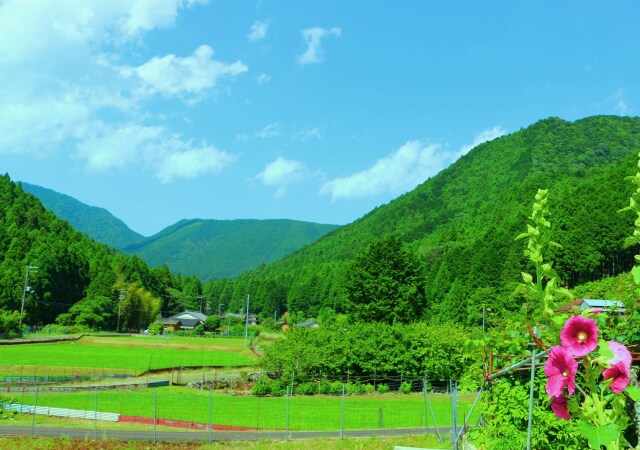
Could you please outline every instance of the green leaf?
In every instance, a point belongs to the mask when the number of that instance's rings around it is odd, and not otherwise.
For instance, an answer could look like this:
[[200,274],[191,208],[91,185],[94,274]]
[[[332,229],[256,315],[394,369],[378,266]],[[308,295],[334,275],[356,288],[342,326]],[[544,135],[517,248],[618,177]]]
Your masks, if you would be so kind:
[[600,449],[602,445],[605,447],[615,439],[619,438],[619,430],[616,424],[609,424],[598,427],[584,421],[580,421],[579,428],[580,432],[588,441],[590,447],[594,449]]
[[633,275],[634,281],[637,285],[640,285],[640,266],[634,266],[631,271],[632,275]]
[[637,386],[629,385],[625,390],[625,391],[632,400],[636,402],[640,401],[640,390]]
[[522,272],[522,277],[525,283],[532,283],[533,279],[532,275],[529,274],[525,272]]

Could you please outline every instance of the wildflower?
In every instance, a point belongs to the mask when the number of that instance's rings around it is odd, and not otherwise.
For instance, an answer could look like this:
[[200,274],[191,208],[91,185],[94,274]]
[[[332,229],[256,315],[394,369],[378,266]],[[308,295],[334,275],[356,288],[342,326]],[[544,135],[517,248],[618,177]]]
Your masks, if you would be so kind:
[[626,366],[624,362],[621,361],[614,364],[603,372],[603,378],[606,379],[613,379],[613,380],[610,386],[611,391],[616,394],[623,392],[629,384],[629,367]]
[[575,390],[575,377],[578,367],[578,365],[571,354],[564,348],[560,346],[554,346],[550,348],[550,354],[545,366],[544,372],[548,379],[546,386],[546,392],[551,397],[561,397],[565,386],[567,387],[569,395],[573,394]]
[[560,334],[561,343],[571,355],[578,356],[583,356],[594,350],[598,344],[598,328],[594,320],[579,316],[575,316],[567,320]]
[[566,420],[570,420],[570,414],[567,405],[568,400],[564,395],[559,397],[552,397],[551,407],[553,411],[557,417]]

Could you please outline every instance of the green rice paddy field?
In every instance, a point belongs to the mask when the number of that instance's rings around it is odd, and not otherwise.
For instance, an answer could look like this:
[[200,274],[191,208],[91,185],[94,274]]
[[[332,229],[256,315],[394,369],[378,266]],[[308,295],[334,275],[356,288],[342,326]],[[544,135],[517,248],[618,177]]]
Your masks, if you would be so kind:
[[251,351],[244,348],[244,339],[212,339],[181,337],[121,336],[114,337],[88,336],[75,341],[48,343],[0,346],[0,375],[61,375],[105,372],[139,374],[149,370],[177,367],[195,367],[210,366],[228,367],[253,365],[257,364],[257,358]]
[[[43,391],[38,394],[37,405],[77,409],[93,411],[97,403],[97,411],[117,413],[129,416],[153,418],[155,413],[158,418],[198,423],[256,428],[287,429],[287,397],[275,397],[234,396],[220,392],[203,391],[180,387],[164,387],[144,390],[90,391],[74,393],[55,393]],[[423,394],[399,394],[390,393],[347,396],[344,402],[345,419],[344,429],[408,428],[434,426],[434,420],[427,405],[428,416],[425,424],[425,399]],[[289,398],[289,429],[294,430],[310,430],[323,431],[340,429],[342,417],[342,398],[338,396],[293,396]],[[429,399],[438,426],[449,426],[451,422],[451,404],[449,395],[439,394],[430,394]],[[459,398],[457,422],[462,423],[473,401],[473,395],[464,395]],[[34,393],[16,394],[12,398],[15,402],[33,405],[36,401]],[[470,422],[474,424],[478,416],[475,411]]]

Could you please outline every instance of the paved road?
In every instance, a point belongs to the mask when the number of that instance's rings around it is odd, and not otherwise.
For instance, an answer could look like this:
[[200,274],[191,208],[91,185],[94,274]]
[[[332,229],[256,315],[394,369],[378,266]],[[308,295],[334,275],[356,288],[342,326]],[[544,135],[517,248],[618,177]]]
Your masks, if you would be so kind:
[[[0,426],[0,435],[7,436],[17,436],[66,437],[84,439],[104,439],[108,438],[132,441],[194,441],[207,442],[211,440],[216,441],[243,440],[283,440],[287,438],[287,431],[228,431],[176,432],[159,431],[155,433],[153,431],[88,429],[72,428],[33,427],[26,426]],[[402,429],[358,430],[349,430],[344,432],[344,437],[400,436],[414,434],[425,434],[425,428],[404,428]],[[333,437],[340,438],[340,431],[291,431],[288,437],[292,439],[308,439]],[[450,428],[444,428],[439,431],[443,435],[450,432]],[[436,428],[428,428],[429,434],[436,434]]]

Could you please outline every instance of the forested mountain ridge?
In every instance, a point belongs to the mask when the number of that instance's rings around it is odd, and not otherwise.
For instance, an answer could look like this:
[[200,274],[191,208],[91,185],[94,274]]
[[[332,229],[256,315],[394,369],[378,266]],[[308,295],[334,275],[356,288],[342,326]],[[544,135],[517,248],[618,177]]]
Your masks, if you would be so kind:
[[122,221],[104,209],[87,205],[67,195],[39,186],[23,183],[23,189],[39,198],[42,203],[58,217],[68,221],[74,228],[95,240],[131,255],[138,255],[150,265],[156,267],[166,264],[173,272],[198,276],[202,281],[236,276],[265,264],[274,262],[336,229],[339,225],[323,224],[284,219],[264,220],[241,219],[237,220],[218,220],[184,219],[149,237],[145,237],[133,231]]
[[640,141],[640,118],[598,116],[570,122],[555,118],[542,120],[525,129],[480,145],[446,169],[413,190],[278,262],[236,278],[207,284],[204,291],[224,304],[252,293],[254,307],[258,309],[300,311],[307,315],[317,315],[326,307],[340,310],[345,303],[344,278],[350,260],[383,235],[395,232],[411,248],[423,255],[426,265],[425,288],[429,305],[424,319],[436,321],[459,320],[473,322],[484,305],[505,309],[520,308],[508,298],[526,265],[523,255],[524,243],[514,238],[523,231],[537,188],[548,188],[554,239],[564,246],[552,256],[561,279],[571,286],[628,270],[633,263],[632,250],[622,250],[623,238],[630,232],[633,219],[616,211],[626,205],[633,187],[623,177],[635,173]]
[[338,226],[282,219],[264,220],[241,219],[235,220],[208,220],[195,219],[181,221],[151,237],[123,249],[126,253],[138,255],[152,266],[167,264],[172,271],[184,274],[195,275],[204,281],[214,279],[236,276],[264,264],[272,263],[335,230]]
[[47,209],[51,211],[58,217],[67,221],[77,230],[87,235],[93,239],[117,249],[121,250],[130,245],[143,239],[142,235],[132,230],[122,221],[105,209],[87,205],[72,197],[44,187],[22,182],[24,191],[37,197]]
[[[77,326],[81,329],[115,330],[120,323],[120,330],[138,330],[152,322],[160,311],[168,313],[199,305],[198,296],[202,294],[199,279],[172,275],[166,266],[151,269],[138,256],[128,256],[94,240],[77,231],[68,223],[47,210],[36,197],[24,191],[22,185],[12,182],[7,174],[0,178],[0,335],[7,336],[9,328],[17,330],[22,299],[25,294],[23,325],[42,325],[57,323],[64,326]],[[28,270],[28,289],[25,283]]]

